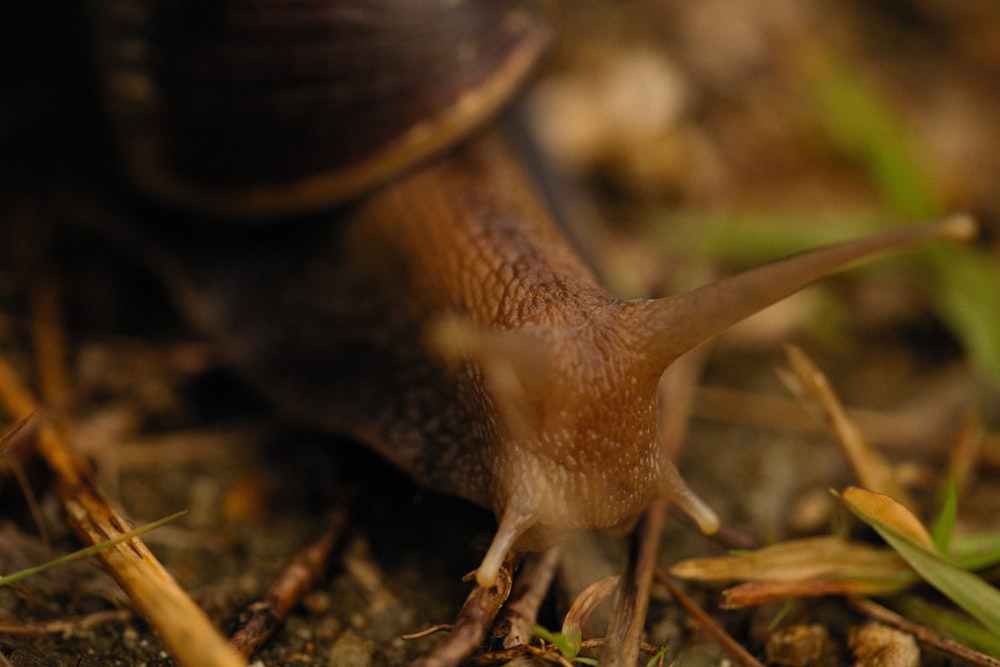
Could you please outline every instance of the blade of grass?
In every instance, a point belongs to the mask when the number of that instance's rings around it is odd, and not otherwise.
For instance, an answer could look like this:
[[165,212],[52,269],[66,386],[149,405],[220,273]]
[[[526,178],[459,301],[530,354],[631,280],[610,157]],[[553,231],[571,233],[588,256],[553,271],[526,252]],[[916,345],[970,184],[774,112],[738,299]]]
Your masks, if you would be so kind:
[[[815,101],[816,110],[834,140],[847,152],[856,157],[872,182],[899,216],[917,219],[941,214],[944,208],[918,156],[919,151],[901,116],[869,82],[865,80],[845,62],[838,61],[835,55],[816,46],[798,60],[805,65],[801,73],[802,81]],[[995,384],[1000,382],[1000,289],[1000,267],[987,253],[969,248],[936,248],[924,254],[928,268],[925,283],[938,311],[963,342],[979,372]]]
[[907,510],[887,496],[852,487],[846,490],[841,496],[848,508],[865,523],[871,527],[927,582],[980,622],[994,635],[1000,638],[1000,592],[981,578],[959,567],[936,551],[933,544],[928,545],[927,541],[916,539],[910,527],[917,521]]
[[929,266],[927,286],[937,310],[955,333],[961,338],[975,368],[995,386],[1000,385],[1000,288],[1000,264],[985,250],[974,248],[939,247],[927,249],[924,255]]
[[151,531],[173,521],[187,513],[187,510],[183,510],[122,534],[103,542],[73,552],[33,567],[28,568],[0,577],[0,587],[4,587],[21,579],[47,570],[51,568],[93,556],[122,543]]
[[932,527],[931,534],[935,545],[939,553],[948,553],[957,517],[957,483],[953,480],[947,488],[941,510]]
[[969,535],[960,535],[954,537],[950,546],[949,556],[955,563],[964,569],[974,571],[1000,564],[1000,533],[994,532]]
[[832,139],[846,152],[856,157],[872,181],[895,210],[907,217],[918,218],[934,216],[942,210],[926,172],[917,158],[917,151],[901,117],[868,81],[864,80],[847,62],[838,59],[836,55],[817,45],[801,61],[805,66],[802,72],[803,82],[815,103],[816,110]]
[[912,595],[907,595],[893,601],[892,606],[909,618],[957,640],[970,647],[994,657],[1000,658],[1000,638],[984,629],[982,625],[969,617]]

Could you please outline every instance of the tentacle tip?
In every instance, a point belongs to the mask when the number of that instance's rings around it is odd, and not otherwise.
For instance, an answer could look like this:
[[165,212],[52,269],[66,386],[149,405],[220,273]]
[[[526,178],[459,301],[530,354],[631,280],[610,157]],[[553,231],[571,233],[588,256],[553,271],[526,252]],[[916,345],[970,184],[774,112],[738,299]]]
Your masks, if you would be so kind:
[[972,215],[965,213],[959,213],[946,217],[941,223],[941,231],[943,236],[948,239],[960,242],[968,242],[976,239],[979,232],[979,223]]
[[499,574],[499,567],[488,567],[485,563],[480,565],[475,574],[476,583],[480,587],[487,588],[492,586],[495,584]]
[[694,518],[699,528],[704,534],[709,535],[715,534],[720,529],[720,521],[717,515],[712,511],[710,509],[706,515]]
[[680,497],[673,499],[679,508],[687,514],[698,526],[701,531],[705,534],[713,534],[718,531],[720,525],[720,521],[717,515],[706,503],[689,491]]
[[493,586],[496,582],[499,576],[499,572],[505,558],[509,549],[508,548],[505,540],[498,543],[496,539],[487,552],[475,573],[475,578],[476,582],[479,587],[487,588]]
[[481,587],[490,587],[496,583],[504,559],[514,546],[518,539],[534,522],[532,514],[523,512],[516,508],[508,507],[503,513],[496,533],[475,575],[477,584]]

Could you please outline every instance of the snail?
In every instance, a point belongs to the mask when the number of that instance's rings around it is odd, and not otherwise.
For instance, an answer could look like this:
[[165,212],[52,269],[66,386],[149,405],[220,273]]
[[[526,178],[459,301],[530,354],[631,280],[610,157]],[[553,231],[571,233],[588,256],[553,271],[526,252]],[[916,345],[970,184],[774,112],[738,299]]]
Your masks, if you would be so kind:
[[96,23],[107,105],[129,177],[146,198],[164,203],[162,209],[138,208],[149,226],[139,234],[150,259],[187,315],[216,341],[230,364],[291,414],[360,439],[431,490],[462,496],[495,512],[499,527],[475,574],[479,586],[491,586],[507,552],[544,548],[572,529],[627,530],[657,498],[674,502],[708,533],[719,520],[685,483],[659,441],[665,411],[656,402],[661,373],[679,356],[733,324],[824,275],[871,253],[936,238],[968,238],[975,226],[965,218],[902,228],[793,256],[676,296],[623,302],[609,295],[563,236],[516,156],[492,126],[523,85],[546,42],[546,29],[534,13],[512,0],[397,2],[390,0],[318,0],[306,3],[114,0],[98,6]]

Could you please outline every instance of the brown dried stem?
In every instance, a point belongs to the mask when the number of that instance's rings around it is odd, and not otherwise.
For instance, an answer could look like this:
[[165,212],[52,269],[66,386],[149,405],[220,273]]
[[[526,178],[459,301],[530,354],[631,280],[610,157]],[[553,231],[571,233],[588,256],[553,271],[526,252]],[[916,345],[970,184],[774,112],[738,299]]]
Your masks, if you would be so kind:
[[0,634],[18,636],[38,636],[50,634],[66,635],[77,631],[111,622],[123,622],[133,617],[134,613],[131,609],[112,609],[92,613],[88,615],[65,619],[31,623],[20,623],[4,622],[0,623]]
[[607,633],[606,642],[601,653],[600,663],[609,667],[631,666],[636,664],[648,607],[652,580],[656,565],[660,537],[668,508],[664,501],[657,501],[648,509],[637,530],[630,536],[626,568],[621,578],[616,601],[616,608]]
[[745,667],[765,667],[731,636],[708,614],[688,596],[666,575],[658,570],[655,575],[657,582],[663,585],[678,604],[701,625],[703,629],[717,641],[730,655],[737,662]]
[[334,548],[339,541],[347,524],[347,513],[343,510],[336,510],[331,513],[321,534],[294,557],[271,585],[262,599],[251,604],[243,616],[240,627],[233,633],[229,644],[242,656],[249,659],[266,639],[270,637],[284,619],[288,612],[322,574]]
[[822,372],[800,348],[787,344],[785,351],[793,376],[789,376],[784,372],[779,373],[791,390],[796,390],[795,380],[820,410],[830,433],[834,436],[843,454],[852,468],[856,477],[865,488],[889,495],[911,510],[917,506],[909,493],[904,489],[892,464],[868,443],[858,428],[848,417],[839,398]]
[[505,618],[508,624],[508,631],[503,643],[505,649],[530,643],[533,627],[536,623],[538,611],[554,577],[560,558],[560,552],[558,546],[541,553],[533,553],[526,556],[518,574],[518,578],[514,585],[510,603],[505,607]]
[[510,593],[512,584],[512,557],[508,555],[501,567],[494,585],[487,587],[476,586],[469,595],[458,615],[451,632],[440,644],[427,654],[413,663],[413,667],[455,667],[480,647],[488,629]]
[[[484,667],[495,665],[505,665],[519,658],[527,656],[536,656],[546,662],[570,666],[575,663],[571,663],[563,657],[556,646],[550,644],[534,645],[529,644],[496,651],[480,653],[469,658],[462,664],[471,666]],[[584,639],[581,643],[581,649],[594,649],[603,647],[607,643],[604,638]],[[652,656],[660,652],[663,648],[642,642],[640,648],[642,652]]]

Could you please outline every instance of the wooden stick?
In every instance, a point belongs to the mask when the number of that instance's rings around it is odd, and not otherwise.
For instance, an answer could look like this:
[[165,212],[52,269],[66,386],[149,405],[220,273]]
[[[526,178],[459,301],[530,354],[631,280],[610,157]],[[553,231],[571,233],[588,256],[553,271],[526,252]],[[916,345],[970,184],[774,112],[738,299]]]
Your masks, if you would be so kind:
[[684,608],[687,613],[695,618],[705,631],[713,637],[730,655],[736,662],[746,667],[765,667],[732,637],[687,595],[664,573],[656,571],[656,580],[665,587],[673,599]]
[[308,590],[322,574],[334,548],[341,538],[347,523],[347,511],[337,510],[331,513],[321,534],[311,543],[297,554],[293,558],[269,588],[262,599],[250,605],[240,626],[232,635],[230,643],[236,652],[246,658],[251,657],[265,640],[272,634],[304,592]]
[[528,554],[519,570],[518,579],[514,585],[510,603],[506,606],[505,616],[509,629],[502,645],[507,648],[530,643],[533,628],[537,621],[538,611],[550,586],[560,559],[560,551],[558,547],[553,547],[544,552]]
[[495,584],[489,587],[476,586],[469,595],[458,616],[450,634],[430,652],[413,663],[411,667],[455,667],[480,647],[488,629],[499,610],[510,594],[512,583],[512,558],[509,554],[500,569]]

